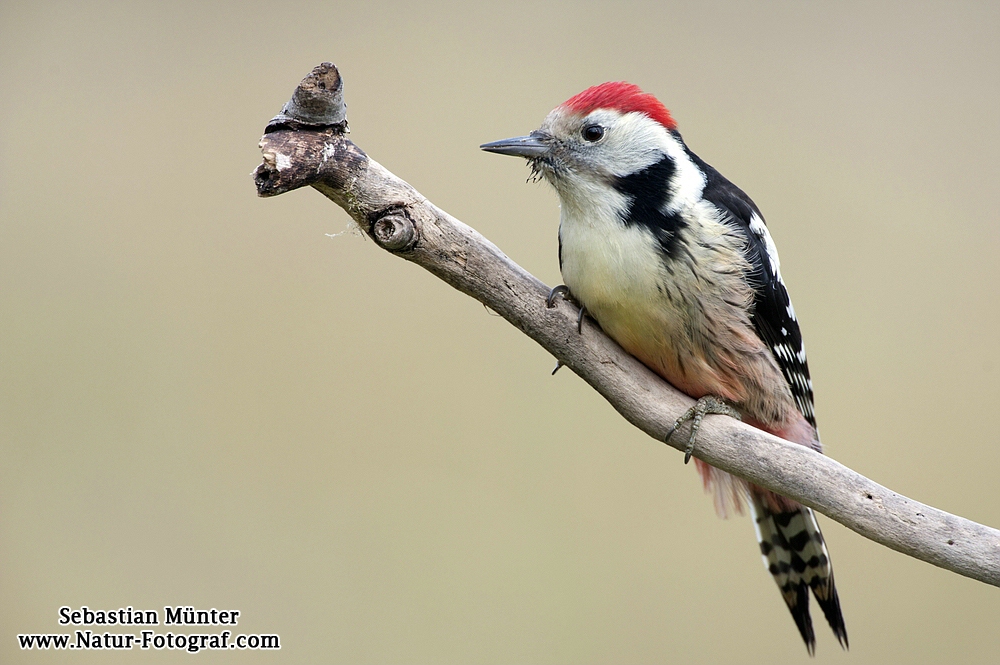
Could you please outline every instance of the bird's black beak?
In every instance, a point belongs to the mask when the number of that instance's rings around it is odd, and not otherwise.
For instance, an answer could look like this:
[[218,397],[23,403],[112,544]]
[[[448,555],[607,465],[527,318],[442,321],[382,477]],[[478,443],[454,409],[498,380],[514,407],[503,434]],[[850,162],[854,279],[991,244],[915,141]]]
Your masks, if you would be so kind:
[[547,153],[550,148],[545,135],[537,131],[527,136],[516,137],[483,144],[479,147],[488,152],[505,155],[519,156],[530,159],[539,157]]

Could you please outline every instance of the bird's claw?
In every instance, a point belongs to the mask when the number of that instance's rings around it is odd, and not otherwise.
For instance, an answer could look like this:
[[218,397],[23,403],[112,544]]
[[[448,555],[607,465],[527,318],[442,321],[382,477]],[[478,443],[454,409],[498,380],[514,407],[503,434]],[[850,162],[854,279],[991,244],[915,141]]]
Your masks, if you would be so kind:
[[[546,307],[550,309],[554,307],[556,296],[561,294],[564,298],[573,302],[569,288],[565,285],[559,285],[551,289],[546,301]],[[578,334],[582,334],[582,327],[583,319],[586,313],[586,309],[581,304],[577,319],[577,324]]]
[[546,300],[546,307],[550,309],[553,308],[556,296],[561,294],[565,297],[569,297],[569,288],[565,285],[559,285],[552,288]]
[[696,404],[675,420],[674,424],[668,431],[664,440],[668,442],[677,429],[685,422],[691,421],[691,430],[685,450],[684,464],[688,464],[694,451],[698,431],[705,415],[713,414],[718,415],[727,415],[742,421],[741,413],[720,398],[709,395],[698,399]]

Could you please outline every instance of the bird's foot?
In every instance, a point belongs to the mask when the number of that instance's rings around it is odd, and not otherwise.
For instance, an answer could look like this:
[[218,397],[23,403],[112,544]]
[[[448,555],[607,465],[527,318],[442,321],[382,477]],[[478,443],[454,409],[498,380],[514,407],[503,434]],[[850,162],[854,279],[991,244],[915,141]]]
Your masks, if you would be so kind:
[[718,415],[727,415],[742,421],[741,414],[733,407],[718,397],[708,395],[698,399],[696,404],[678,418],[677,418],[665,437],[665,442],[669,440],[676,430],[685,422],[691,421],[691,429],[687,446],[685,451],[684,464],[688,463],[694,451],[698,431],[705,415],[713,414]]
[[[558,285],[551,290],[546,300],[546,307],[550,309],[554,307],[555,299],[560,294],[568,301],[578,304],[572,297],[570,290],[566,285]],[[587,309],[580,305],[577,321],[578,334],[582,334],[582,322]]]

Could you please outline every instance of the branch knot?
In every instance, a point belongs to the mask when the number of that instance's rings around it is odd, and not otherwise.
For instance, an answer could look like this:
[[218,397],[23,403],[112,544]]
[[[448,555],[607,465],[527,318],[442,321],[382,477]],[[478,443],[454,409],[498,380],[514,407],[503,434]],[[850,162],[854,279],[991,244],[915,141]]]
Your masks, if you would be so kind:
[[413,222],[401,211],[396,210],[382,216],[372,224],[372,235],[376,242],[383,248],[393,252],[403,252],[412,249],[417,240],[417,233]]

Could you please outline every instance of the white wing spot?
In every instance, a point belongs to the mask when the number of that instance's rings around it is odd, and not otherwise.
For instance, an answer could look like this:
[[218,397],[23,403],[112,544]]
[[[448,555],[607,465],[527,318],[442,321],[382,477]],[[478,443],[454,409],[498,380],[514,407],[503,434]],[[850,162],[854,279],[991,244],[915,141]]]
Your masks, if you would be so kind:
[[780,273],[780,263],[776,246],[760,216],[755,213],[751,215],[749,229],[765,243],[770,269],[774,276],[781,280]]

